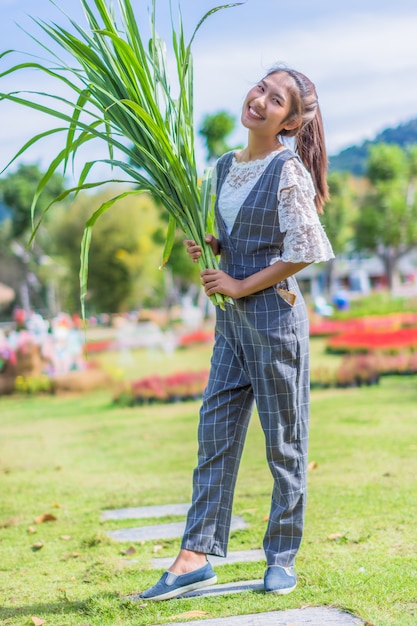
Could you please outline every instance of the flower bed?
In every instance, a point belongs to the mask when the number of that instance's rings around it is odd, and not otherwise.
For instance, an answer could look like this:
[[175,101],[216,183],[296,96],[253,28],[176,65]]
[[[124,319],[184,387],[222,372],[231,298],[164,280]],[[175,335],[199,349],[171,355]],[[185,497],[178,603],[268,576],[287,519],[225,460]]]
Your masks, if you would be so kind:
[[84,347],[84,354],[94,354],[98,353],[112,349],[114,345],[114,341],[109,339],[104,340],[96,340],[87,342]]
[[334,369],[321,367],[311,371],[311,389],[320,388],[344,388],[378,384],[381,372],[379,371],[377,362],[373,356],[360,354],[362,355],[348,355],[344,357],[339,367]]
[[394,354],[389,354],[382,352],[345,354],[339,367],[334,369],[321,367],[312,370],[311,375],[311,388],[343,388],[377,384],[383,375],[413,375],[417,374],[417,352],[403,351]]
[[184,347],[197,344],[206,343],[212,342],[214,337],[214,330],[208,330],[208,331],[200,329],[183,335],[179,338],[178,345]]
[[339,353],[352,352],[392,351],[396,352],[406,348],[414,350],[417,349],[417,328],[400,328],[400,329],[388,331],[360,331],[343,333],[332,337],[328,340],[327,347],[329,351]]
[[121,386],[118,390],[114,397],[114,403],[126,406],[140,405],[159,402],[164,403],[192,400],[197,399],[201,397],[208,380],[208,370],[196,372],[183,372],[177,373],[163,377],[156,375],[150,376]]
[[15,379],[13,391],[22,394],[32,395],[35,394],[49,394],[53,392],[53,385],[50,377],[45,375],[33,376],[18,375]]
[[355,318],[347,320],[322,320],[318,322],[312,322],[310,325],[310,336],[327,336],[336,335],[344,333],[351,333],[375,331],[392,331],[409,327],[417,326],[417,313],[399,313],[382,316],[369,316],[361,318]]

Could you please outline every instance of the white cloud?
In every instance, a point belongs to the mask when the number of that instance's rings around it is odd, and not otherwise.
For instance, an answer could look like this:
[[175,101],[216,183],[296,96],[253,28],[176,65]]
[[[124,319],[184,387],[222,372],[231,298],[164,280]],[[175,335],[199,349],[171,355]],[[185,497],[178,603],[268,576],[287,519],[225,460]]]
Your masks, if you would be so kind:
[[325,118],[329,150],[334,151],[371,137],[387,125],[393,125],[417,116],[417,40],[415,33],[417,22],[415,14],[393,16],[362,13],[351,15],[348,20],[323,20],[312,28],[284,28],[276,34],[267,33],[262,39],[254,33],[255,46],[246,40],[220,40],[215,48],[207,53],[207,47],[199,46],[195,54],[196,74],[196,113],[226,108],[238,116],[243,97],[252,82],[258,80],[264,71],[276,61],[282,61],[304,72],[315,81]]
[[[331,153],[375,135],[386,126],[395,125],[417,116],[417,13],[413,3],[407,11],[403,5],[352,0],[350,5],[317,1],[313,9],[310,2],[295,1],[286,11],[286,19],[279,22],[274,15],[281,16],[281,10],[275,0],[248,0],[247,5],[226,11],[206,23],[194,45],[195,83],[195,118],[198,127],[204,114],[226,109],[239,118],[242,101],[248,89],[275,61],[282,61],[306,73],[316,82],[325,121],[328,146]],[[56,124],[53,120],[2,101],[0,108],[0,166],[4,164],[30,136]],[[28,89],[37,89],[39,80],[34,73],[26,73],[20,82]],[[42,148],[46,143],[32,149],[33,158],[48,163],[46,155],[52,148]],[[14,88],[16,80],[2,79],[1,91]],[[246,130],[239,128],[235,134],[235,142],[245,142]],[[0,6],[22,5],[11,0],[0,0]],[[197,137],[198,161],[203,162],[202,148]],[[48,84],[42,79],[42,89],[47,90]],[[40,0],[40,8],[50,4]],[[73,15],[73,9],[68,1],[68,11]],[[6,23],[0,27],[7,34]],[[182,0],[183,7],[187,8],[187,0]]]

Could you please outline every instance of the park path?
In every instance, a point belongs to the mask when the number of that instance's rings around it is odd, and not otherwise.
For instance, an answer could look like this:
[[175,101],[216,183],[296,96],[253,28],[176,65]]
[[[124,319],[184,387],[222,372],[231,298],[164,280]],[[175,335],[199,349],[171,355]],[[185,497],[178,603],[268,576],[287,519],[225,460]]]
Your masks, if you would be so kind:
[[[300,609],[295,609],[223,618],[172,623],[158,626],[305,626],[364,626],[364,622],[357,617],[334,608],[324,607],[307,607]],[[182,536],[186,521],[166,524],[157,524],[149,526],[139,526],[107,531],[108,536],[117,541],[126,542],[149,541],[160,539],[177,538]],[[145,519],[164,517],[170,515],[185,516],[190,504],[172,504],[159,506],[139,507],[107,510],[102,512],[102,521]],[[246,592],[263,593],[263,579],[257,580],[233,582],[215,585],[204,589],[184,594],[181,598],[202,597],[209,597]],[[243,551],[230,552],[226,558],[208,557],[213,566],[242,562],[264,561],[264,554],[262,550],[247,550]],[[172,558],[154,558],[151,565],[157,569],[167,569],[172,562]],[[232,516],[231,530],[239,530],[248,526],[240,516]],[[144,602],[137,596],[129,596],[130,601]]]

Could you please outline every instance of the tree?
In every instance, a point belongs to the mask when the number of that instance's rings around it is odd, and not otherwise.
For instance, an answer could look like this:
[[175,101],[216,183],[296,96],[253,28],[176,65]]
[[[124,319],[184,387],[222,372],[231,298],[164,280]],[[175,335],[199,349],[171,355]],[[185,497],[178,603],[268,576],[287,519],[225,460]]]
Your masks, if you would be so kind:
[[[330,195],[330,199],[326,204],[324,208],[324,213],[321,217],[321,221],[332,245],[333,250],[336,256],[346,251],[347,245],[353,240],[353,233],[354,217],[356,213],[354,185],[352,178],[347,172],[331,172],[328,177],[328,182]],[[332,292],[334,279],[334,258],[325,264],[326,280],[326,288],[328,292]]]
[[[0,260],[7,273],[6,282],[11,285],[19,295],[20,305],[28,311],[32,308],[46,310],[48,306],[48,292],[51,285],[51,279],[56,273],[45,254],[44,225],[40,228],[33,244],[28,249],[28,244],[32,230],[31,205],[39,182],[43,174],[37,165],[29,165],[21,164],[15,172],[9,174],[0,180],[0,198],[8,210],[2,227],[5,244],[0,253]],[[60,194],[64,187],[64,178],[58,174],[53,174],[47,183],[39,199],[37,211],[38,217],[56,196]],[[46,213],[45,223],[49,221],[50,214]]]
[[[32,201],[36,191],[37,186],[43,175],[41,171],[37,165],[31,165],[21,164],[16,171],[3,178],[0,182],[0,189],[3,201],[10,210],[12,225],[12,236],[15,238],[21,238],[28,234],[31,230],[31,209]],[[53,199],[57,197],[64,189],[64,178],[60,175],[55,173],[51,176],[42,193],[37,204],[37,214],[40,215]]]
[[[139,308],[141,306],[159,305],[164,299],[164,274],[159,270],[162,248],[154,243],[153,238],[155,232],[161,225],[157,209],[151,197],[145,193],[139,196],[130,196],[118,201],[112,208],[101,216],[94,227],[89,257],[88,280],[88,288],[86,304],[88,313],[111,312],[120,312]],[[60,208],[50,229],[53,256],[60,261],[67,269],[66,279],[61,282],[61,297],[70,311],[79,310],[80,306],[79,284],[80,248],[85,223],[93,212],[113,195],[111,188],[98,194],[94,195],[80,193],[69,208]]]
[[207,161],[209,163],[218,158],[223,154],[231,149],[228,145],[226,139],[234,130],[236,122],[235,117],[226,111],[220,111],[213,114],[207,114],[203,119],[198,132],[204,139],[207,152]]
[[356,247],[360,250],[367,250],[377,255],[382,261],[389,289],[393,289],[396,279],[399,259],[417,246],[417,201],[415,192],[417,177],[417,145],[404,149],[396,145],[380,144],[371,148],[367,165],[367,176],[371,184],[370,191],[366,194],[356,223],[355,236]]

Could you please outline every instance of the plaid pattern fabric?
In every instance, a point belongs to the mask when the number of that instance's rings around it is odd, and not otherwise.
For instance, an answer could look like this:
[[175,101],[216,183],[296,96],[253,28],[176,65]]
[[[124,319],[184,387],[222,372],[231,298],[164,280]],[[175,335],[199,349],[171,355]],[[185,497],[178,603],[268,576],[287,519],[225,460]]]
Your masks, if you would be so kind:
[[[273,478],[273,487],[270,514],[264,539],[264,548],[268,565],[292,566],[301,541],[305,510],[309,404],[309,329],[306,309],[295,278],[291,277],[280,286],[298,294],[294,306],[286,302],[273,287],[241,299],[217,312],[215,339],[209,381],[203,397],[198,434],[199,441],[198,464],[194,472],[192,505],[189,511],[182,547],[200,552],[222,556],[226,556],[236,478],[249,422],[255,402],[265,436],[267,461]],[[268,265],[271,259],[280,256],[284,234],[279,231],[277,204],[277,192],[280,173],[285,160],[295,156],[286,149],[275,157],[255,185],[242,206],[229,237],[219,213],[217,217],[222,250],[220,267],[236,278],[242,278]],[[233,155],[227,154],[218,162],[218,185],[222,184]]]

